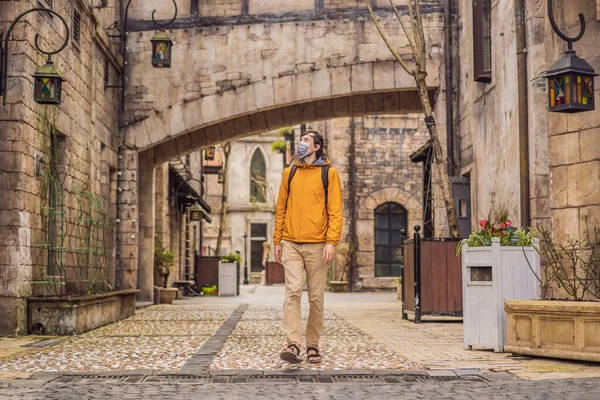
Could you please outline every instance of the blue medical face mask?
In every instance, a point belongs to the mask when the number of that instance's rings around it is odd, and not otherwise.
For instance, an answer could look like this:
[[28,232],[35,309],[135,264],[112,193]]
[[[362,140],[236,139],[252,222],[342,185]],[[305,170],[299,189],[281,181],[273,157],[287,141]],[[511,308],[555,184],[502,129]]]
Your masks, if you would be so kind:
[[300,142],[297,147],[296,151],[296,155],[300,158],[303,158],[309,155],[308,150],[308,148],[311,146],[305,142]]

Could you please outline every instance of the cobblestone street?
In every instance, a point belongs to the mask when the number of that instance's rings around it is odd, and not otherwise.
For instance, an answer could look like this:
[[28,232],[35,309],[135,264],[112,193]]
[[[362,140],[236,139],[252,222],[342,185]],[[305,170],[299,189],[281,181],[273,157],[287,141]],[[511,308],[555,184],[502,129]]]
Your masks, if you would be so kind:
[[[600,366],[591,364],[519,357],[480,350],[466,351],[462,348],[462,324],[458,322],[428,322],[417,325],[401,319],[399,303],[391,293],[327,294],[325,324],[321,345],[325,362],[316,366],[308,364],[288,366],[277,357],[285,341],[282,320],[283,287],[243,286],[240,297],[208,297],[179,300],[172,305],[151,306],[140,310],[131,318],[78,336],[47,341],[47,346],[31,347],[34,338],[1,339],[0,368],[0,397],[21,399],[54,398],[58,399],[103,398],[189,398],[202,395],[211,398],[324,398],[374,398],[443,399],[499,398],[524,399],[596,399],[600,397]],[[304,298],[302,317],[305,323],[308,309]]]

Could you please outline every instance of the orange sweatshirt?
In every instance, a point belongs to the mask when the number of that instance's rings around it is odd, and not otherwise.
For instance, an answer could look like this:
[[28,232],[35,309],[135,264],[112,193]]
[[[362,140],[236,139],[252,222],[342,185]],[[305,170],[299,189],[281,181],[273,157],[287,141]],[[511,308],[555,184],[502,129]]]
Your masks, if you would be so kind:
[[[292,179],[288,198],[288,179],[292,168],[285,168],[280,187],[276,211],[276,217],[273,241],[278,244],[283,240],[295,242],[325,243],[337,245],[341,236],[343,218],[342,211],[342,193],[340,179],[336,169],[331,167],[328,172],[329,185],[327,208],[325,204],[325,193],[322,182],[321,171],[322,165],[308,164],[298,161],[296,173]],[[329,165],[328,159],[323,165]]]

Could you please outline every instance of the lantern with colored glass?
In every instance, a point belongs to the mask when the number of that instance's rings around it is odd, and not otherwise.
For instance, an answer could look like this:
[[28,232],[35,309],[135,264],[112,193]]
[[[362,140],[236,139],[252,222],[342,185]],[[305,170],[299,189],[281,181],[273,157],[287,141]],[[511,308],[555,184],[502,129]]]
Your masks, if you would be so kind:
[[171,54],[172,42],[170,38],[165,31],[161,30],[162,31],[157,31],[151,40],[152,46],[152,66],[160,68],[170,68],[171,62]]
[[554,64],[544,75],[548,80],[549,106],[549,111],[553,112],[574,113],[593,110],[595,109],[594,93],[594,77],[598,75],[590,65],[584,60],[578,57],[574,51],[570,49],[566,52],[565,56]]
[[210,161],[214,160],[216,148],[214,147],[208,147],[210,148],[206,148],[204,152],[205,160]]
[[58,105],[61,104],[62,83],[64,80],[58,72],[52,61],[49,58],[44,66],[39,67],[33,75],[34,79],[34,99],[37,103],[44,104],[54,104]]
[[190,207],[190,219],[195,222],[200,221],[202,214],[202,210],[200,206],[197,201]]

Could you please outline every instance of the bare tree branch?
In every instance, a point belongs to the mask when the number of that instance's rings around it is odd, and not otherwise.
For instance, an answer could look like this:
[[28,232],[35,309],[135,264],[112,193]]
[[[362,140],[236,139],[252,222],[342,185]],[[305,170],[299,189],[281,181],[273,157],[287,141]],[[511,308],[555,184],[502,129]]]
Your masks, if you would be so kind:
[[372,8],[369,0],[365,0],[370,16],[383,40],[394,57],[404,69],[408,74],[415,76],[415,71],[408,66],[393,47],[387,36],[383,31],[378,21],[377,20]]
[[411,38],[411,36],[408,31],[405,25],[401,20],[401,16],[393,0],[389,0],[390,5],[391,5],[396,16],[409,42],[411,49],[415,49],[415,44]]

